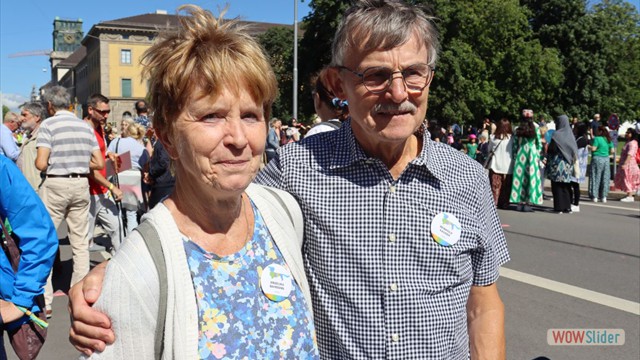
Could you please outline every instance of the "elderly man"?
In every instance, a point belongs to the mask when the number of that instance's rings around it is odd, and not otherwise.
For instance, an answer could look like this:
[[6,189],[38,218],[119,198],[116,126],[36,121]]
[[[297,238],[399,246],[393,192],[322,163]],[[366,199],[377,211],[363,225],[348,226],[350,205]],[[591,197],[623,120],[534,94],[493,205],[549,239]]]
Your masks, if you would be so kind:
[[4,155],[13,161],[16,162],[20,152],[19,148],[13,135],[14,131],[20,128],[21,123],[18,115],[12,112],[7,112],[4,117],[2,125],[0,123],[0,155]]
[[[479,164],[448,146],[431,141],[424,124],[429,90],[437,57],[438,44],[436,31],[429,18],[419,9],[397,0],[358,1],[345,15],[334,39],[329,85],[337,96],[349,102],[351,118],[338,130],[319,134],[279,149],[277,157],[258,175],[257,182],[287,190],[298,199],[305,218],[305,242],[302,250],[312,294],[318,344],[322,359],[467,359],[470,352],[472,358],[501,359],[505,358],[504,309],[496,287],[499,266],[509,260],[504,236],[492,199],[488,180]],[[83,335],[97,338],[101,341],[74,335],[76,346],[83,350],[103,347],[102,341],[113,341],[112,332],[75,323],[72,334],[84,328]],[[92,319],[86,318],[92,325],[109,324],[105,317],[89,311],[82,303],[74,311],[74,317],[91,313]],[[96,293],[86,296],[91,301]],[[72,294],[75,301],[83,299]]]
[[[54,86],[46,89],[43,98],[50,116],[40,127],[36,144],[37,154],[35,161],[36,168],[47,175],[39,190],[39,194],[49,213],[56,228],[66,219],[73,258],[73,272],[71,280],[72,285],[79,281],[88,273],[90,266],[89,251],[87,239],[89,202],[89,186],[87,178],[91,169],[103,169],[104,160],[93,132],[89,125],[69,111],[72,99],[66,89],[60,86]],[[51,277],[50,275],[45,294],[47,312],[49,315],[52,298]]]
[[22,126],[27,132],[20,149],[20,154],[17,161],[18,166],[29,183],[37,192],[43,180],[43,173],[38,170],[35,166],[35,161],[37,153],[36,144],[40,125],[46,117],[46,110],[42,104],[38,102],[29,102],[22,107],[21,114]]

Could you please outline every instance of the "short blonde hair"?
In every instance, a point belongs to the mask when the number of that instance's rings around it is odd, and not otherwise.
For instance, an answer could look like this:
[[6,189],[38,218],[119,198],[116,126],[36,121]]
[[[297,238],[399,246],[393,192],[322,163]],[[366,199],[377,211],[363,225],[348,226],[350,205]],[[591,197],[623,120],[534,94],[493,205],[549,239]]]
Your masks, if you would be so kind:
[[127,128],[128,135],[133,138],[137,140],[139,140],[143,138],[145,134],[145,129],[143,125],[136,123],[132,123],[134,124],[130,124]]
[[[271,106],[277,94],[277,85],[275,76],[267,58],[260,45],[235,21],[223,21],[224,10],[217,19],[211,12],[194,5],[184,5],[177,8],[180,24],[177,30],[169,30],[160,36],[159,40],[143,54],[142,63],[144,67],[143,74],[150,82],[150,103],[155,110],[154,117],[154,127],[159,133],[168,136],[172,134],[176,118],[184,109],[194,91],[202,90],[205,94],[218,95],[224,86],[248,90],[255,101],[263,104],[265,120],[270,118]],[[182,10],[187,14],[181,15]]]

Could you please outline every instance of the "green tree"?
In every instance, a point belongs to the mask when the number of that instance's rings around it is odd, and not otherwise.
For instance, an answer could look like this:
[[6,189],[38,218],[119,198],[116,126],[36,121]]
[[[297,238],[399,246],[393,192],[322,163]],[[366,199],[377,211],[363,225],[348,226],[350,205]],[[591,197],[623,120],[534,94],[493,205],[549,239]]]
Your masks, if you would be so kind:
[[278,96],[273,105],[272,110],[272,116],[280,118],[286,121],[291,118],[293,113],[292,108],[293,86],[293,43],[294,33],[293,29],[284,27],[274,27],[259,36],[258,40],[268,54],[277,79],[279,92]]
[[351,2],[348,0],[312,0],[310,3],[311,12],[304,18],[304,35],[300,43],[298,64],[300,70],[299,82],[300,86],[299,97],[300,110],[308,117],[315,112],[311,92],[312,88],[311,79],[317,72],[330,63],[332,41],[343,14]]
[[2,114],[3,120],[4,118],[6,114],[6,113],[10,111],[9,107],[8,107],[5,105],[3,105],[2,108]]
[[599,52],[603,60],[604,68],[603,72],[607,79],[604,92],[602,93],[599,112],[606,114],[617,113],[623,121],[628,120],[640,119],[640,15],[635,7],[626,1],[618,0],[604,0],[594,6],[593,13],[594,22],[601,31],[601,35],[603,46]]
[[467,124],[473,123],[485,116],[497,117],[502,116],[517,117],[523,107],[539,108],[553,99],[553,91],[548,91],[559,84],[562,78],[562,71],[557,52],[552,49],[543,48],[538,40],[532,38],[532,32],[528,21],[529,11],[516,0],[464,0],[458,1],[434,0],[433,7],[441,34],[441,56],[436,77],[433,84],[428,117],[449,123],[453,122]]

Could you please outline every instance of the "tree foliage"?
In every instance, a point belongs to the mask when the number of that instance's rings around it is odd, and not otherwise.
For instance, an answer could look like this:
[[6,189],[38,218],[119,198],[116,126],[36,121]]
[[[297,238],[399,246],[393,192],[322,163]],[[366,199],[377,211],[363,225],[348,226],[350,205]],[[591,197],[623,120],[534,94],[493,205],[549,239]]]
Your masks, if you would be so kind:
[[278,84],[279,93],[272,107],[272,116],[281,118],[285,121],[291,118],[293,111],[292,107],[293,89],[293,43],[294,33],[293,29],[284,27],[274,27],[259,36],[258,40],[268,55],[276,77]]
[[[598,112],[606,117],[613,112],[618,113],[623,121],[640,118],[640,20],[637,9],[624,0],[603,0],[589,9],[585,0],[412,0],[413,4],[425,4],[431,9],[441,36],[441,51],[430,93],[428,118],[444,122],[473,123],[485,116],[518,118],[521,108],[532,108],[536,113],[553,116],[563,113],[584,118]],[[302,83],[329,62],[332,37],[350,0],[315,0],[310,3],[312,11],[305,19],[306,31],[301,42],[300,63]],[[301,93],[300,103],[304,113],[313,113],[310,92]]]
[[5,105],[3,105],[2,108],[2,116],[3,120],[5,116],[10,110],[10,108]]

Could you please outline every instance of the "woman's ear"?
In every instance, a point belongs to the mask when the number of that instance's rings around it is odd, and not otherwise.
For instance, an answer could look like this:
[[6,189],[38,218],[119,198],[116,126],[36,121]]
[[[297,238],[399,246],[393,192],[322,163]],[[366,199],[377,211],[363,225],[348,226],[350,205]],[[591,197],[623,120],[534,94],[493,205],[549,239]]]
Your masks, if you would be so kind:
[[167,131],[159,131],[156,128],[155,132],[158,139],[163,145],[165,149],[169,155],[170,159],[175,160],[178,158],[178,152],[173,140],[173,136],[169,135]]

